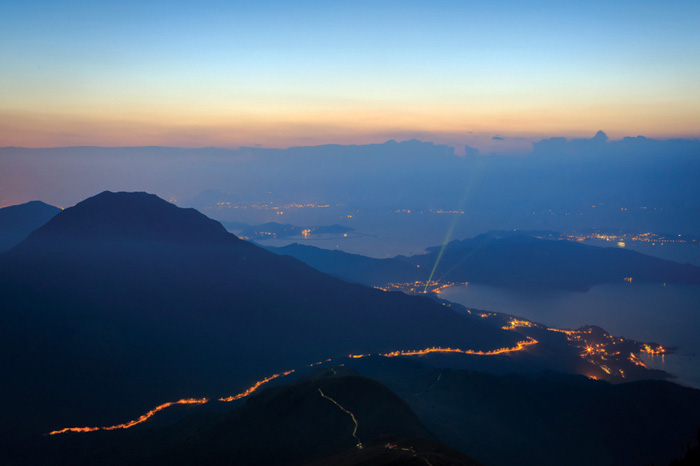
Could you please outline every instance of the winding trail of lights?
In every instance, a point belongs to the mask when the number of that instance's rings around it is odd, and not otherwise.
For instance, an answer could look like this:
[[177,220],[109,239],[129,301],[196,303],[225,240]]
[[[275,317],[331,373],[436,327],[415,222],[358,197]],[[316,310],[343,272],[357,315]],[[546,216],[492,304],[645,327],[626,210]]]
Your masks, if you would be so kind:
[[455,353],[471,355],[488,356],[504,354],[523,350],[527,347],[538,343],[538,341],[531,337],[526,337],[529,339],[518,342],[516,346],[508,348],[501,348],[488,351],[466,350],[455,348],[446,348],[436,347],[419,350],[397,351],[381,354],[384,357],[411,356],[420,356],[432,353]]
[[183,399],[173,402],[168,402],[160,405],[149,411],[145,414],[136,419],[123,424],[104,427],[70,427],[50,432],[48,435],[52,435],[70,432],[88,432],[100,430],[106,430],[106,431],[122,429],[127,429],[144,422],[153,416],[158,412],[174,405],[204,404],[210,401],[206,398],[197,399],[190,398],[188,399]]
[[[456,348],[449,348],[435,347],[418,350],[398,351],[378,354],[383,357],[416,356],[421,356],[433,353],[454,353],[470,355],[490,356],[510,353],[524,350],[527,347],[538,343],[538,341],[528,336],[526,340],[518,342],[516,346],[508,348],[500,348],[488,351],[465,350]],[[174,405],[181,405],[204,404],[208,402],[207,398],[189,398],[161,404],[138,418],[122,424],[103,427],[69,427],[49,432],[47,435],[53,435],[71,432],[82,433],[102,430],[107,431],[122,429],[127,429],[144,422],[160,411]],[[241,393],[227,397],[218,398],[219,402],[230,402],[247,397],[272,380],[289,375],[296,371],[293,369],[288,371],[274,374],[257,382]],[[370,354],[348,354],[348,358],[361,358],[370,356]],[[357,423],[353,414],[338,405],[342,409],[352,416],[356,425],[353,435],[356,439]],[[310,367],[333,361],[329,358],[325,361],[320,361],[306,366]],[[337,404],[334,400],[326,396],[321,391],[321,395]],[[362,448],[362,444],[358,440],[358,448]]]
[[235,395],[223,398],[219,398],[219,401],[225,402],[229,402],[237,400],[244,398],[248,396],[257,390],[263,385],[279,377],[283,377],[295,372],[295,370],[291,370],[281,373],[275,374],[259,381],[245,391]]
[[356,447],[359,449],[363,449],[363,445],[357,436],[358,423],[353,413],[348,410],[341,405],[335,400],[329,396],[325,395],[321,388],[317,388],[322,397],[329,400],[334,403],[337,407],[346,413],[350,415],[354,424],[354,428],[352,434],[353,438],[357,441]]

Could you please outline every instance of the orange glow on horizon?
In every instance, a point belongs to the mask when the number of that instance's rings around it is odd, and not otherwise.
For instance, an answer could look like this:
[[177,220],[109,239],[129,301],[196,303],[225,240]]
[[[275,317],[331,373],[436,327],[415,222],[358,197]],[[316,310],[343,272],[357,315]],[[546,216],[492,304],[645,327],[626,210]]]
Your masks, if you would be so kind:
[[542,139],[554,136],[575,137],[591,137],[594,130],[602,128],[614,139],[641,134],[653,138],[697,138],[698,114],[681,113],[677,119],[659,121],[656,107],[650,108],[634,106],[610,110],[571,108],[491,108],[487,105],[469,111],[417,104],[398,109],[393,101],[368,111],[365,105],[335,104],[329,102],[301,113],[294,107],[249,109],[233,115],[219,108],[176,107],[145,113],[121,106],[107,112],[100,107],[73,114],[41,112],[37,110],[16,112],[0,111],[0,146],[35,147],[106,146],[114,147],[135,146],[217,147],[227,148],[262,145],[279,148],[327,144],[357,144],[382,143],[389,139],[419,139],[460,147],[465,144],[478,147],[479,143],[473,136],[482,135],[486,144],[492,143],[489,138],[496,133],[512,138]]

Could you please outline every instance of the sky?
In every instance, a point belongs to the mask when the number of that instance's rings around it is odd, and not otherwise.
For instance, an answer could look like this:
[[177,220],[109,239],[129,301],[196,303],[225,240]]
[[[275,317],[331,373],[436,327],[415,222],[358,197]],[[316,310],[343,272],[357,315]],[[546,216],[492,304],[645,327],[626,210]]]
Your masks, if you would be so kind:
[[283,147],[329,143],[363,143],[416,138],[458,146],[468,145],[484,149],[515,147],[549,136],[590,137],[602,128],[611,138],[641,135],[660,138],[700,137],[700,1],[445,1],[179,1],[63,1],[1,0],[0,31],[0,146],[30,147],[159,145],[189,147]]

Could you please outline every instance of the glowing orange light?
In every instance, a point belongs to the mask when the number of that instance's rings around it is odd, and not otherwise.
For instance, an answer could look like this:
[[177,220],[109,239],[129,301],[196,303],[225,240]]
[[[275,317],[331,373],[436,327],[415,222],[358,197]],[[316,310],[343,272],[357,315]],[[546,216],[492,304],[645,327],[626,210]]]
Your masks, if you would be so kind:
[[554,332],[563,333],[567,335],[574,335],[578,332],[574,330],[565,330],[553,328],[547,328],[548,331]]
[[511,330],[520,327],[532,327],[536,325],[528,321],[516,319],[512,318],[507,326],[503,326],[502,329],[507,330]]
[[127,423],[106,427],[101,428],[104,430],[109,430],[126,429],[138,424],[142,423],[160,411],[174,405],[179,404],[187,405],[192,404],[203,404],[208,402],[208,399],[204,398],[200,399],[188,398],[190,399],[182,399],[175,402],[170,402],[160,405],[138,418]]
[[66,428],[50,432],[48,435],[53,435],[70,432],[89,432],[96,431],[102,429],[99,427],[73,427],[69,428]]
[[634,364],[638,366],[646,368],[647,367],[645,363],[640,360],[634,353],[630,353],[630,355],[629,360]]
[[[466,350],[455,348],[445,348],[437,347],[408,351],[396,351],[380,355],[385,357],[408,356],[420,356],[432,353],[453,353],[488,356],[509,353],[523,350],[527,347],[539,343],[534,339],[529,336],[527,340],[518,342],[516,346],[508,348],[503,348],[487,351]],[[144,422],[160,411],[174,405],[195,404],[204,404],[210,400],[204,398],[199,399],[191,398],[162,404],[136,419],[123,424],[104,427],[70,427],[50,432],[49,436],[69,432],[90,432],[100,430],[108,430],[127,429]],[[255,392],[263,385],[277,378],[286,376],[296,371],[290,370],[285,372],[274,374],[257,382],[246,390],[236,395],[220,398],[219,401],[230,402],[244,398]],[[369,354],[361,354],[357,355],[349,354],[349,358],[361,358],[369,356]],[[307,365],[311,367],[323,363],[317,362]],[[330,358],[324,362],[331,362]]]
[[473,355],[489,356],[509,353],[523,350],[527,347],[538,343],[538,341],[528,336],[528,340],[521,341],[514,347],[497,349],[488,351],[466,350],[455,348],[446,348],[436,347],[419,350],[401,351],[397,351],[381,354],[385,357],[410,356],[420,356],[435,353],[455,353]]
[[241,399],[248,396],[257,390],[263,385],[279,377],[282,377],[290,374],[294,372],[294,369],[286,372],[275,374],[259,381],[245,391],[235,395],[223,398],[219,398],[219,401],[225,402],[229,402]]
[[652,356],[658,354],[663,354],[667,351],[661,346],[658,346],[654,348],[653,348],[648,344],[644,344],[642,348],[641,347],[640,352],[645,353],[651,354]]
[[171,406],[179,404],[203,404],[208,402],[208,399],[204,398],[200,399],[188,398],[190,399],[182,399],[175,402],[169,402],[158,406],[136,419],[123,424],[104,427],[78,427],[66,428],[50,432],[49,435],[54,435],[69,432],[90,432],[100,430],[108,430],[127,429],[136,425],[144,422],[153,416],[158,412]]

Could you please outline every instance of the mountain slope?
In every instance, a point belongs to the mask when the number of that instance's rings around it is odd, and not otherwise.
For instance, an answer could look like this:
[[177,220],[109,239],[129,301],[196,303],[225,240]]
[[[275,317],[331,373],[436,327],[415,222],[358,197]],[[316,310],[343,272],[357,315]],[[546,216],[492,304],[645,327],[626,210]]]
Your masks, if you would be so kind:
[[275,464],[354,465],[427,464],[439,465],[476,464],[472,457],[488,465],[611,465],[668,464],[671,459],[682,456],[688,443],[694,441],[700,414],[700,391],[666,382],[648,381],[613,385],[576,376],[552,373],[497,376],[469,371],[431,367],[416,359],[370,357],[358,359],[346,358],[343,365],[320,368],[290,384],[262,390],[239,404],[192,408],[189,416],[168,424],[145,424],[132,430],[43,437],[22,464],[95,464],[242,465]]
[[264,390],[252,396],[242,405],[225,412],[198,412],[166,427],[133,430],[129,432],[62,436],[41,439],[38,450],[22,464],[44,464],[49,461],[82,465],[213,465],[296,465],[316,461],[320,464],[394,464],[430,456],[432,464],[478,464],[463,455],[435,441],[406,403],[382,384],[337,367],[339,375],[332,375],[336,368],[330,368],[324,376],[309,377],[295,383]]
[[7,250],[18,244],[23,240],[33,231],[43,225],[62,210],[58,208],[44,203],[40,201],[33,201],[19,205],[11,206],[0,209],[0,252]]
[[192,210],[183,210],[146,193],[103,193],[59,214],[19,245],[0,256],[0,292],[4,325],[0,329],[0,366],[7,377],[1,389],[3,422],[47,430],[71,426],[116,424],[134,418],[158,404],[186,397],[214,397],[231,395],[264,376],[339,355],[421,348],[438,345],[484,350],[514,345],[519,335],[486,325],[477,318],[459,315],[430,300],[353,285],[325,275],[292,258],[275,255],[227,233],[221,225]]
[[[639,281],[700,284],[700,267],[663,260],[625,249],[595,247],[567,241],[549,241],[521,235],[500,238],[489,235],[481,235],[472,239],[448,243],[442,252],[442,256],[435,271],[434,279],[462,282],[471,281],[509,287],[526,288],[532,287],[586,290],[594,285],[611,282],[622,282],[627,276]],[[442,247],[429,248],[426,255],[410,257],[409,262],[426,267],[434,265]]]
[[643,381],[613,385],[579,376],[545,372],[526,376],[513,374],[497,376],[472,371],[430,368],[417,361],[366,358],[347,362],[348,368],[384,384],[404,399],[425,425],[439,440],[479,461],[493,466],[522,465],[540,466],[637,465],[649,464],[664,465],[684,454],[688,444],[695,442],[700,420],[700,390],[662,381]]
[[106,191],[84,201],[65,211],[32,235],[20,247],[29,249],[50,246],[56,248],[58,241],[66,241],[66,248],[78,241],[102,241],[113,240],[203,242],[231,242],[236,240],[235,236],[229,234],[220,223],[210,219],[194,209],[183,209],[166,202],[154,195],[141,192],[129,193],[114,193]]
[[395,259],[378,259],[336,250],[323,249],[311,246],[294,243],[283,247],[265,247],[270,251],[282,255],[288,255],[300,260],[318,270],[347,280],[372,286],[385,284],[389,282],[407,282],[421,279],[426,274],[414,265]]
[[279,248],[267,248],[273,252],[298,258],[321,271],[349,280],[375,286],[383,286],[389,283],[402,283],[428,280],[433,270],[432,280],[444,282],[471,282],[511,288],[563,289],[584,291],[595,285],[623,281],[627,276],[637,281],[700,284],[700,267],[663,260],[633,251],[617,248],[603,248],[566,241],[545,240],[514,233],[507,236],[484,234],[471,239],[453,241],[444,246],[429,247],[426,254],[379,259],[295,244]]

